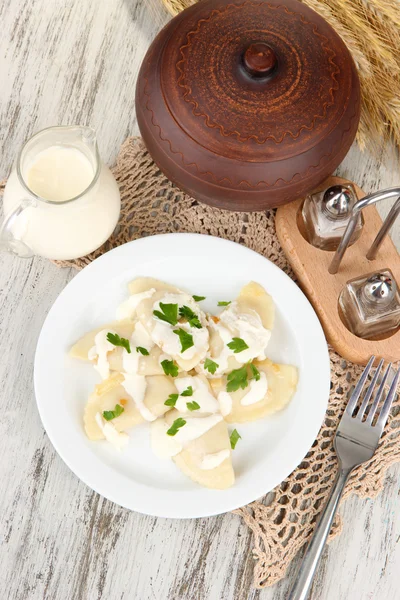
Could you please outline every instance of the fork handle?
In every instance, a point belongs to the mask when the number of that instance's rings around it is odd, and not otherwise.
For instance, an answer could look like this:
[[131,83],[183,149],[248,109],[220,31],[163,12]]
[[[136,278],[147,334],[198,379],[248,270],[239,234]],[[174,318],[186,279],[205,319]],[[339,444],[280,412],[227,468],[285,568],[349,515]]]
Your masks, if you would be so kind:
[[341,497],[346,483],[352,469],[347,469],[339,468],[331,493],[318,521],[313,535],[307,547],[288,600],[306,600],[329,533]]

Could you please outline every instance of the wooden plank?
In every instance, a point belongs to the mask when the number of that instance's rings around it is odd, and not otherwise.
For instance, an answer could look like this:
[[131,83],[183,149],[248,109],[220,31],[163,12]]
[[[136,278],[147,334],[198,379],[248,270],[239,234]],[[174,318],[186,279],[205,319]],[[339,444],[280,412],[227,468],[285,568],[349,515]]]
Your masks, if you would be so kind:
[[[34,401],[32,374],[35,346],[43,320],[55,298],[74,274],[40,259],[24,261],[0,255],[0,450],[1,454],[0,535],[2,558],[0,565],[0,588],[6,600],[130,600],[137,597],[143,600],[286,600],[288,587],[296,565],[289,567],[288,578],[273,588],[260,591],[251,588],[253,560],[251,553],[252,536],[235,515],[185,522],[151,518],[124,510],[93,493],[68,470],[55,452],[44,433]],[[48,125],[79,122],[93,125],[98,132],[102,157],[112,164],[126,135],[138,134],[133,103],[136,75],[149,43],[169,17],[160,0],[115,0],[106,3],[87,0],[3,0],[0,4],[2,31],[0,38],[0,71],[2,87],[0,97],[0,178],[6,176],[23,141],[34,132]],[[351,499],[340,509],[345,522],[343,535],[327,549],[310,600],[379,600],[398,598],[396,565],[400,562],[400,513],[397,509],[400,469],[392,468],[384,493],[374,501]],[[357,182],[366,192],[399,183],[397,154],[388,146],[377,160],[353,147],[338,173]]]

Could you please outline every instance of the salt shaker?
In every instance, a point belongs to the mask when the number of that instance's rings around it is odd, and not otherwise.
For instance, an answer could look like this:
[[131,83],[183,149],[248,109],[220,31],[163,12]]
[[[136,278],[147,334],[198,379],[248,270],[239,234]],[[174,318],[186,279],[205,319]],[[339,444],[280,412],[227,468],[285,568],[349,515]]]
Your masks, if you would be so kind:
[[348,281],[340,295],[339,302],[343,318],[349,330],[359,337],[367,339],[390,332],[400,326],[400,293],[396,282],[391,271],[387,269]]
[[[304,201],[301,214],[304,223],[306,236],[309,242],[314,246],[321,249],[331,251],[336,250],[345,231],[351,216],[353,207],[357,201],[357,197],[355,189],[350,183],[345,185],[335,185],[314,194],[308,195]],[[355,242],[361,234],[364,221],[362,215],[360,215],[353,235],[350,242],[351,244]]]

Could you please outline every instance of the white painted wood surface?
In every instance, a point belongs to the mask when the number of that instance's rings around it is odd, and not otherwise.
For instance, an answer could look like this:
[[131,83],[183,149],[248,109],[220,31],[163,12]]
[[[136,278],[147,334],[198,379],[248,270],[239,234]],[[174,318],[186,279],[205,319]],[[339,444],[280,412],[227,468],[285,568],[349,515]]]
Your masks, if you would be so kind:
[[[93,493],[68,470],[51,446],[42,427],[34,401],[32,369],[36,341],[44,319],[55,298],[74,274],[40,259],[26,262],[6,255],[0,255],[0,484],[0,598],[15,600],[123,599],[284,600],[296,565],[292,564],[286,579],[273,588],[260,591],[252,589],[252,536],[236,515],[185,522],[151,518],[124,510]],[[135,81],[140,62],[151,40],[169,17],[159,0],[4,0],[0,1],[0,178],[7,175],[21,143],[34,132],[51,124],[88,123],[97,129],[103,158],[112,163],[120,145],[128,135],[138,134],[134,108]],[[398,575],[400,564],[400,514],[399,507],[400,467],[391,468],[383,493],[375,501],[352,498],[340,509],[345,522],[343,535],[326,550],[311,595],[311,600],[399,600]],[[378,160],[353,148],[338,173],[356,181],[367,191],[400,183],[397,153],[388,147]]]

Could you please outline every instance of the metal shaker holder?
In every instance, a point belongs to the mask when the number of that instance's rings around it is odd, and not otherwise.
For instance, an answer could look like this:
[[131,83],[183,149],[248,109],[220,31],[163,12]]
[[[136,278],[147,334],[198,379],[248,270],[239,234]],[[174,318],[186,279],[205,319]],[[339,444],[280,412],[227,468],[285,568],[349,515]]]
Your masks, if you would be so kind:
[[392,207],[368,251],[366,256],[368,260],[374,260],[385,238],[394,224],[400,212],[400,186],[372,193],[359,200],[354,206],[352,210],[352,215],[345,232],[332,260],[331,264],[329,268],[329,273],[334,274],[338,272],[342,260],[351,240],[357,224],[358,216],[366,207],[377,204],[378,202],[395,197],[398,199]]
[[[336,193],[340,186],[353,189],[357,197],[352,207],[347,225],[335,251],[328,251],[314,246],[307,235],[302,216],[302,209],[306,199],[300,198],[294,202],[279,208],[276,217],[277,234],[285,253],[295,272],[300,285],[315,308],[328,340],[343,357],[361,364],[366,364],[371,354],[392,361],[400,361],[400,298],[398,286],[400,282],[400,256],[388,234],[400,212],[400,187],[383,190],[366,195],[356,184],[338,177],[330,177],[314,193],[326,198],[330,188],[334,186],[337,197],[330,202],[344,202]],[[383,223],[376,209],[376,203],[394,197],[395,202]],[[356,226],[359,230],[360,217],[364,220],[361,235],[355,235]]]

